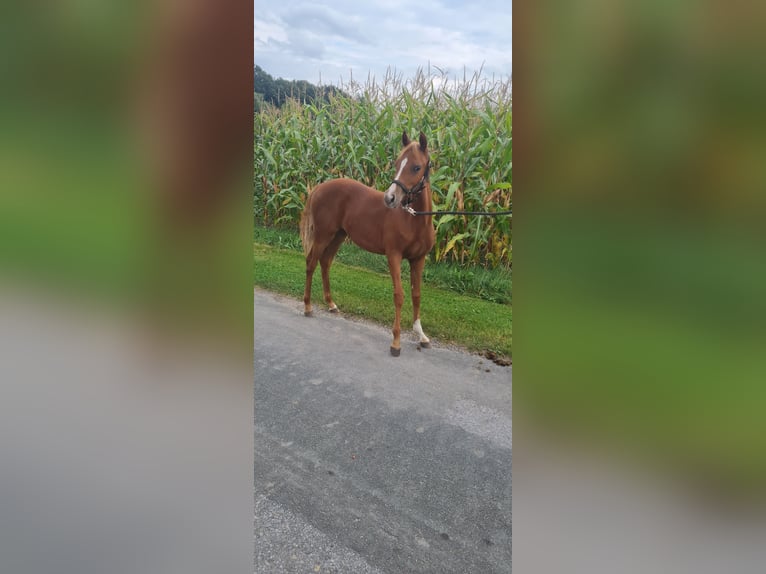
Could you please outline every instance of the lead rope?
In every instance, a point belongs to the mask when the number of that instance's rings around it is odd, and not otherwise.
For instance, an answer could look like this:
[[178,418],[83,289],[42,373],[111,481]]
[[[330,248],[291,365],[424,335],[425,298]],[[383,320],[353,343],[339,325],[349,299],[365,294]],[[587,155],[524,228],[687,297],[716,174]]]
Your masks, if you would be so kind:
[[504,211],[487,212],[469,211],[417,211],[408,205],[409,206],[402,206],[402,208],[413,216],[424,215],[463,215],[486,216],[497,216],[512,215],[512,210]]

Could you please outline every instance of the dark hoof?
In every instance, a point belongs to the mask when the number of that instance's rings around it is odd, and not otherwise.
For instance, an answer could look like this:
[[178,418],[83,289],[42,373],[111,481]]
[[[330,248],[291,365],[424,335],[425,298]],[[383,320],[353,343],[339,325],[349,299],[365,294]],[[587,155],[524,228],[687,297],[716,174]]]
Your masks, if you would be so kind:
[[339,313],[339,309],[336,307],[332,308],[330,308],[329,311],[331,313]]
[[305,312],[304,310],[304,315],[307,317],[313,317],[313,311],[311,311]]
[[420,342],[419,345],[422,348],[426,348],[426,349],[431,347],[430,342]]
[[395,348],[392,346],[391,348],[390,346],[390,351],[391,355],[396,357],[400,356],[401,350],[400,348]]

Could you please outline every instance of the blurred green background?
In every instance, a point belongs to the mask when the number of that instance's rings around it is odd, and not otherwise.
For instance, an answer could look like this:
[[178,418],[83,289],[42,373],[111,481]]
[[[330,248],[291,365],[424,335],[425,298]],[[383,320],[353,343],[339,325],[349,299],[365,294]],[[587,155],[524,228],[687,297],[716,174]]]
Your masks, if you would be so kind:
[[535,428],[556,429],[557,436],[582,437],[587,444],[605,446],[612,452],[681,475],[691,483],[722,496],[766,495],[766,240],[763,223],[766,175],[766,76],[763,72],[762,6],[690,2],[611,2],[598,0],[581,3],[546,2],[524,10],[528,34],[515,38],[524,48],[514,60],[517,116],[517,211],[514,308],[515,426]]
[[123,104],[135,36],[130,36],[130,23],[138,20],[135,8],[126,19],[124,3],[96,8],[87,2],[39,10],[28,4],[5,6],[0,45],[4,89],[0,98],[0,233],[0,263],[5,275],[33,277],[54,284],[58,290],[65,286],[126,297],[135,286],[140,252],[139,230],[146,228],[147,206],[139,201],[140,173],[127,137]]
[[[251,199],[249,155],[252,117],[250,27],[245,25],[238,60],[229,56],[234,40],[225,46],[207,34],[205,15],[168,3],[107,3],[80,1],[56,3],[43,9],[30,4],[6,5],[0,11],[0,73],[3,77],[0,110],[0,279],[74,297],[89,305],[98,301],[114,309],[138,312],[172,328],[193,326],[201,335],[210,328],[233,332],[251,353]],[[240,111],[242,162],[227,164],[194,189],[183,189],[188,179],[195,179],[205,161],[193,155],[200,148],[178,146],[178,141],[204,141],[206,130],[220,118],[216,105],[233,109],[228,118]],[[226,70],[231,83],[217,77],[217,98],[204,114],[197,103],[210,94],[197,88],[211,68]],[[203,208],[187,221],[186,207],[204,194],[217,200],[223,195],[241,200],[239,206],[228,203],[219,211]],[[221,103],[232,84],[242,86],[244,108]],[[240,135],[232,131],[212,133],[213,146]],[[237,38],[231,29],[222,25],[219,32]],[[205,52],[207,59],[194,54],[192,47]],[[220,51],[209,49],[215,40]]]

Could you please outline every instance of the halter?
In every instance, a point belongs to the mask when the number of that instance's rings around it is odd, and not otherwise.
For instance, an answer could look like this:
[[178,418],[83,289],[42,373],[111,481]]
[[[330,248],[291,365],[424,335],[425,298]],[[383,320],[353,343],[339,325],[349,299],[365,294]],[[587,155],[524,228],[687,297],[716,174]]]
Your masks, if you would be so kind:
[[424,188],[426,183],[429,179],[431,163],[429,158],[426,169],[422,178],[413,186],[409,189],[397,179],[395,179],[391,182],[401,188],[405,195],[405,197],[401,204],[402,207],[406,207],[415,200],[415,196],[419,195]]

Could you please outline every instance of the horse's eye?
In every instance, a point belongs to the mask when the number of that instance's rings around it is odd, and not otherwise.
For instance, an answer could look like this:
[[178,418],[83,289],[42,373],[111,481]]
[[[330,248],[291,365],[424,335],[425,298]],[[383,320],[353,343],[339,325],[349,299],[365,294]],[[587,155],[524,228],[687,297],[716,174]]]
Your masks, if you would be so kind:
[[414,168],[414,170],[416,173],[420,171],[421,170],[421,166],[419,165],[415,165]]

